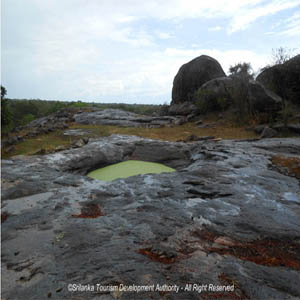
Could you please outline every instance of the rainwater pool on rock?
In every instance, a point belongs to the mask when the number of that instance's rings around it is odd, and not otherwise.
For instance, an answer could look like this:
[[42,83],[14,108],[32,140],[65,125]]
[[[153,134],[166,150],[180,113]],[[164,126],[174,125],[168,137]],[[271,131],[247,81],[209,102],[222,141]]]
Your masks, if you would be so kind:
[[153,173],[157,174],[165,172],[174,172],[175,169],[166,166],[162,164],[142,161],[133,160],[129,160],[119,163],[115,164],[96,170],[89,172],[88,176],[95,179],[105,181],[111,181],[120,178],[125,178],[141,174],[148,174]]

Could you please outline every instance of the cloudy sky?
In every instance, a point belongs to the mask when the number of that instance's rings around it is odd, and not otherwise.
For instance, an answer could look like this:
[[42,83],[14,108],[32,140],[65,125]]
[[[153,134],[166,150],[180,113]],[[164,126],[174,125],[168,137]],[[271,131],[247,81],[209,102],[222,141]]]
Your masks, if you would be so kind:
[[171,99],[172,82],[180,66],[198,56],[204,54],[217,58],[226,73],[230,65],[240,62],[251,62],[255,71],[271,62],[272,49],[282,47],[293,50],[295,55],[300,52],[300,0],[213,0],[207,1],[193,0],[10,0],[2,0],[1,19],[1,52],[2,64],[1,69],[2,83],[7,89],[9,98],[32,98],[66,100],[77,100],[99,102],[114,102],[156,104],[169,103]]

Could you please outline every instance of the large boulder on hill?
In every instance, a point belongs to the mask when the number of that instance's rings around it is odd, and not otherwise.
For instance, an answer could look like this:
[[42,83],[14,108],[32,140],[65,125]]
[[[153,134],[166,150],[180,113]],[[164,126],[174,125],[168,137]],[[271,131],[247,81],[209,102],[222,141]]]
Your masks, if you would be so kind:
[[196,90],[200,87],[206,82],[210,80],[218,77],[222,77],[226,76],[221,66],[218,61],[211,57],[204,55],[202,55],[183,65],[179,70],[173,81],[172,98],[171,105],[185,102],[190,101],[192,96]]
[[251,81],[250,80],[248,89],[249,91],[248,98],[254,110],[258,112],[267,112],[265,113],[278,111],[282,109],[282,99],[278,95],[274,93],[270,90],[266,89],[263,85],[256,81]]
[[262,83],[266,87],[270,89],[277,94],[283,98],[289,100],[295,104],[300,105],[300,54],[299,54],[283,64],[277,65],[267,68],[261,73],[258,76],[256,80]]
[[233,76],[229,77],[225,77],[213,79],[202,85],[195,94],[194,99],[194,103],[201,102],[200,106],[205,107],[206,112],[213,111],[222,110],[233,104],[234,105],[243,98],[247,98],[247,103],[251,105],[252,109],[258,112],[273,112],[281,109],[282,102],[280,97],[264,87],[262,84],[253,80],[246,81],[242,78],[238,76]]

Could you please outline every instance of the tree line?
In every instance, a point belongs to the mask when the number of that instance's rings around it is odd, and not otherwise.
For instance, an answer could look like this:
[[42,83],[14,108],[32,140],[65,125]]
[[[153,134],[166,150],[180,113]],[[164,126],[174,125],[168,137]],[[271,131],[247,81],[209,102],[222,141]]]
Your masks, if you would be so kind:
[[109,108],[120,109],[138,114],[151,115],[160,111],[161,105],[126,104],[124,103],[90,103],[79,101],[75,101],[69,102],[54,100],[26,99],[14,99],[6,98],[7,91],[5,87],[1,86],[1,122],[2,132],[4,133],[8,132],[17,127],[26,125],[27,124],[35,119],[43,117],[65,108],[88,108],[105,109]]

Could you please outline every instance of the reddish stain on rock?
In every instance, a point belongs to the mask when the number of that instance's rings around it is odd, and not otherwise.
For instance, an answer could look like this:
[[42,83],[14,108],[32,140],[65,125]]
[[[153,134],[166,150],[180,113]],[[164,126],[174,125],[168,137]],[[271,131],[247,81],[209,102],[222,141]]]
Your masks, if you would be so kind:
[[286,239],[282,240],[271,238],[267,238],[250,241],[238,241],[228,237],[226,238],[232,242],[227,245],[218,244],[225,247],[215,247],[216,242],[220,241],[220,237],[225,238],[225,235],[220,235],[216,232],[205,229],[204,230],[200,230],[193,233],[194,236],[200,237],[201,241],[198,242],[202,244],[204,250],[207,252],[214,252],[223,255],[231,255],[243,260],[251,261],[257,264],[269,266],[271,267],[282,266],[295,269],[300,270],[300,244]]
[[151,260],[165,264],[171,264],[175,262],[175,257],[170,257],[166,254],[162,253],[157,253],[152,250],[152,247],[149,247],[147,248],[140,249],[136,252],[138,253],[146,256],[150,258]]
[[81,214],[76,215],[72,215],[72,217],[79,218],[99,218],[97,217],[103,216],[100,206],[97,204],[88,204],[81,209]]
[[279,240],[268,238],[252,241],[248,242],[239,243],[239,245],[225,248],[209,248],[208,250],[224,255],[225,254],[231,255],[243,260],[251,261],[257,264],[269,266],[271,267],[276,266],[282,266],[296,269],[300,271],[300,245],[286,240]]
[[3,212],[2,214],[1,212],[1,223],[5,222],[8,216],[8,213],[7,212]]

